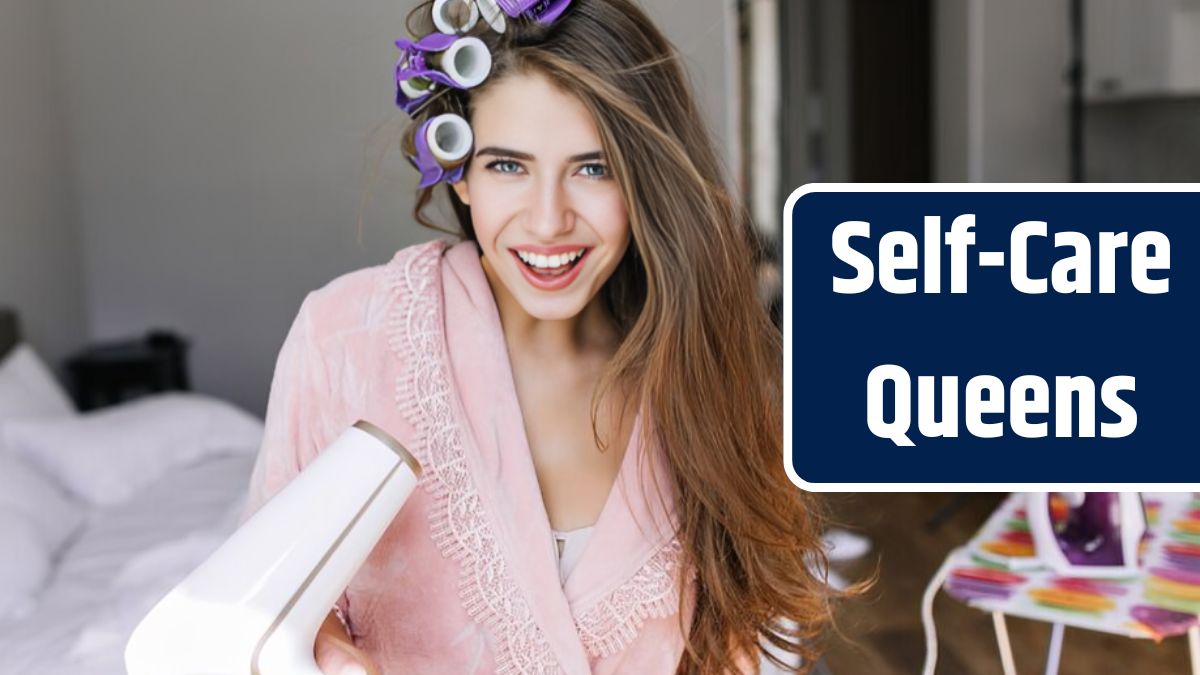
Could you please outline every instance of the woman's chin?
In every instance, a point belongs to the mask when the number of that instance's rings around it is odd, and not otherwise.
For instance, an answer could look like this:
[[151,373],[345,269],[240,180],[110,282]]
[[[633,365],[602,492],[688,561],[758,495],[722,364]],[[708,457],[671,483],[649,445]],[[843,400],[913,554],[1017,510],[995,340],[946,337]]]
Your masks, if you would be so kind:
[[535,319],[545,321],[554,321],[571,319],[579,315],[583,310],[585,304],[574,298],[565,297],[556,299],[531,299],[527,297],[519,297],[518,300],[527,314]]

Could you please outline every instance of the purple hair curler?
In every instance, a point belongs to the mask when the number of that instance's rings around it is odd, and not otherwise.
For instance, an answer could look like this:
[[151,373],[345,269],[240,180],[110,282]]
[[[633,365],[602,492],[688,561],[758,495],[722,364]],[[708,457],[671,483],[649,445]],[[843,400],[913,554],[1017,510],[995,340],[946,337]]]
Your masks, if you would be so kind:
[[473,133],[467,121],[460,116],[453,114],[445,114],[434,117],[422,124],[417,131],[413,140],[415,152],[408,154],[408,158],[421,173],[420,188],[427,188],[439,182],[455,183],[462,179],[466,164],[466,160],[474,143]]
[[411,115],[416,107],[427,99],[438,84],[460,89],[467,89],[477,86],[484,81],[490,72],[492,63],[491,54],[483,40],[473,37],[462,37],[436,32],[415,41],[400,39],[394,43],[403,51],[394,68],[397,87],[396,104]]
[[515,18],[524,16],[543,24],[550,24],[557,20],[571,4],[572,0],[496,0],[497,3],[508,16]]

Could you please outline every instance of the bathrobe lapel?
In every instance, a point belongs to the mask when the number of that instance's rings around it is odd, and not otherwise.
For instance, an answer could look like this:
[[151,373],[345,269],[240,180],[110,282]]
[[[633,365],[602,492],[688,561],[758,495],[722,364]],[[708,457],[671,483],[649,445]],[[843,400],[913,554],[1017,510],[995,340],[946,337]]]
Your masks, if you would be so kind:
[[459,505],[482,514],[472,526],[488,529],[479,533],[499,558],[483,566],[490,578],[475,582],[478,592],[464,594],[465,603],[483,603],[497,609],[489,613],[468,606],[468,611],[490,625],[500,646],[497,659],[502,673],[507,662],[522,659],[526,665],[512,667],[517,673],[542,666],[574,675],[590,672],[589,660],[617,652],[630,642],[646,617],[671,615],[678,605],[677,565],[680,546],[673,537],[673,508],[662,453],[647,451],[638,441],[643,420],[639,414],[617,480],[580,560],[564,586],[560,582],[550,527],[533,465],[496,304],[473,242],[464,242],[445,249],[441,272],[445,347],[453,419],[461,432],[462,456],[479,503]]

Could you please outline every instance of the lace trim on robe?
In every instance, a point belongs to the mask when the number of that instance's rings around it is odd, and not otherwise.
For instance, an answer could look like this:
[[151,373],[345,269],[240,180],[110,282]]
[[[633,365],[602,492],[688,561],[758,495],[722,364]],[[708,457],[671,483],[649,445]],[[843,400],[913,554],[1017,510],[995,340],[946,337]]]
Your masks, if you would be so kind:
[[682,548],[677,538],[672,538],[636,573],[576,620],[576,627],[590,656],[605,657],[618,653],[631,643],[647,619],[669,617],[677,612],[679,603],[679,566]]
[[[425,472],[424,489],[434,498],[430,516],[433,539],[444,556],[461,564],[460,597],[469,616],[493,632],[496,639],[496,664],[499,675],[562,672],[549,643],[512,575],[491,529],[465,460],[459,423],[454,418],[450,397],[449,376],[442,357],[444,348],[440,262],[447,243],[437,240],[403,250],[388,264],[388,278],[395,301],[388,317],[388,342],[403,365],[395,393],[396,404],[418,433],[417,452]],[[677,611],[679,599],[677,569],[682,547],[674,538],[629,579],[576,620],[576,626],[591,658],[615,655],[631,643],[646,620],[669,616]]]

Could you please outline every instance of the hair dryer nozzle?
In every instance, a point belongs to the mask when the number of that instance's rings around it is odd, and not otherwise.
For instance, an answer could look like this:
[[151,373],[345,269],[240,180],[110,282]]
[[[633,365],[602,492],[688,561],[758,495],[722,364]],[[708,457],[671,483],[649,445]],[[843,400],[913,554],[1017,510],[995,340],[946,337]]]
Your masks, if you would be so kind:
[[417,461],[401,444],[377,426],[360,420],[320,453],[292,480],[245,522],[225,543],[159,602],[137,626],[125,648],[127,675],[321,675],[313,656],[315,636],[322,622],[417,484],[422,469]]

